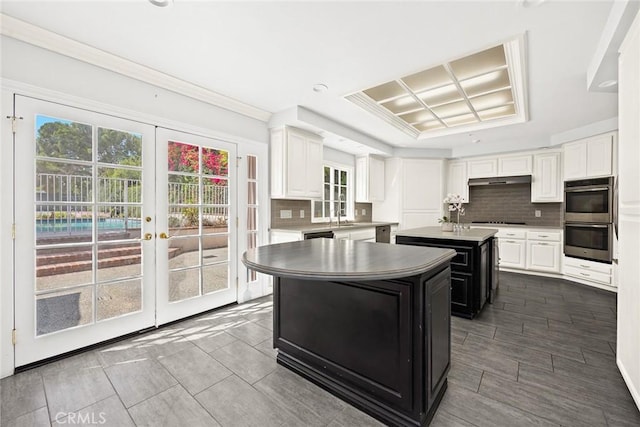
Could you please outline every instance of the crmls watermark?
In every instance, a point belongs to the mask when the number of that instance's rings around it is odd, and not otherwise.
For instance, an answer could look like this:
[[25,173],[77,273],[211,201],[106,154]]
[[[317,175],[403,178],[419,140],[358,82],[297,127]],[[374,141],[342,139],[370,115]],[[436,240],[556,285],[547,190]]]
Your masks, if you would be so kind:
[[100,425],[105,424],[107,420],[105,412],[96,413],[92,412],[84,413],[74,413],[58,412],[55,417],[57,424],[80,425]]

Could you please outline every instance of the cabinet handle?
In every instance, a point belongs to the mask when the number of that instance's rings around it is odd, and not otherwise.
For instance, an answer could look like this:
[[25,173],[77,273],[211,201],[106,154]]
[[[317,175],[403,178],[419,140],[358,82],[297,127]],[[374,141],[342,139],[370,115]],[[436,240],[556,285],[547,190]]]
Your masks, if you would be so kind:
[[547,235],[539,235],[539,237],[544,238],[550,237]]
[[579,273],[583,276],[590,277],[590,274],[580,272],[582,273]]
[[510,240],[505,242],[509,243],[518,243],[516,241]]
[[588,268],[587,269],[591,267],[587,265],[582,265],[581,263],[580,267],[584,268]]
[[516,234],[512,233],[506,233],[506,235],[510,236],[514,236]]
[[546,245],[544,246],[548,245],[548,243],[540,242],[539,241],[538,245]]

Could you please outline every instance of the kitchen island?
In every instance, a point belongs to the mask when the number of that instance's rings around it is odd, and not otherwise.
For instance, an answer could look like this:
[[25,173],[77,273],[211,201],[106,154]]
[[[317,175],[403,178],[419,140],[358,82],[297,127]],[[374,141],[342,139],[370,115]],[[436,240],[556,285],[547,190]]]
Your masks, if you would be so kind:
[[429,423],[447,387],[447,375],[450,365],[450,261],[456,254],[451,249],[423,248],[333,239],[315,239],[259,247],[244,253],[243,261],[248,268],[274,276],[274,347],[278,349],[277,362],[389,425],[422,426]]
[[451,263],[451,311],[453,315],[468,318],[473,318],[480,312],[487,300],[492,301],[492,294],[497,290],[498,272],[498,261],[497,246],[494,237],[498,230],[489,228],[479,228],[469,229],[457,232],[443,232],[440,227],[423,227],[399,231],[396,237],[396,244],[453,249],[457,252]]

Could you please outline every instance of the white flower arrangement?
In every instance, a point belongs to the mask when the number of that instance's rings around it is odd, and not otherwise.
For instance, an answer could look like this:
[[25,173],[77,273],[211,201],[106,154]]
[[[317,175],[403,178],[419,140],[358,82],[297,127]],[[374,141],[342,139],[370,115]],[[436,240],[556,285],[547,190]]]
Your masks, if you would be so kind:
[[457,212],[457,220],[458,224],[460,215],[465,215],[465,208],[464,208],[461,195],[449,193],[442,202],[448,205],[448,211],[452,213]]

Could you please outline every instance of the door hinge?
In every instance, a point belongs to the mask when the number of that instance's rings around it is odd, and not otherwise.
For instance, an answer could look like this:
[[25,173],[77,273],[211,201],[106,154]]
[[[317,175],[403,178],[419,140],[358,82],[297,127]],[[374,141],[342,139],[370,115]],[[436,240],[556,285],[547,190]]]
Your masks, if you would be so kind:
[[18,117],[14,115],[12,116],[6,116],[6,118],[11,120],[12,132],[14,134],[16,133],[17,129],[17,120],[23,120],[23,117]]
[[16,231],[16,227],[15,224],[16,223],[12,224],[11,229],[11,236],[12,240],[15,240]]
[[12,345],[15,346],[16,344],[16,329],[13,329],[12,332]]

